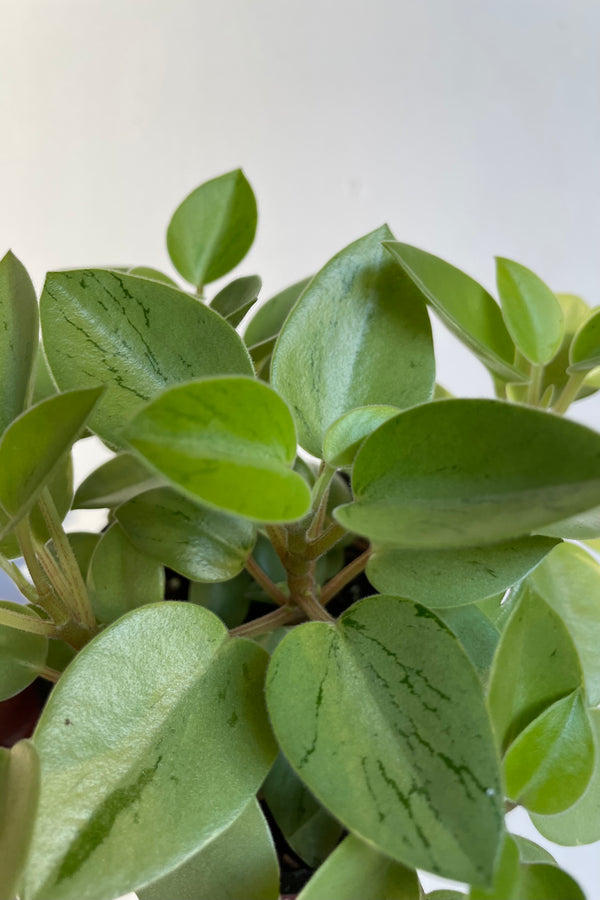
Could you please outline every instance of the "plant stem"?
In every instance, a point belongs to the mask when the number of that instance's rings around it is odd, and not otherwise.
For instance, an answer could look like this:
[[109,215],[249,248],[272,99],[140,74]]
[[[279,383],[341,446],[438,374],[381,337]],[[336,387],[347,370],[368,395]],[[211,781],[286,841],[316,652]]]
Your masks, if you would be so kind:
[[31,616],[2,608],[0,608],[0,625],[6,626],[26,632],[39,635],[51,637],[56,637],[58,633],[58,629],[53,622],[39,618],[36,616]]
[[0,567],[11,579],[25,598],[35,605],[39,604],[39,596],[35,588],[25,577],[17,565],[0,554]]
[[330,549],[343,537],[347,534],[346,529],[335,521],[324,533],[317,538],[307,543],[307,555],[310,560],[315,560]]
[[340,571],[324,585],[321,594],[321,604],[324,606],[358,575],[364,570],[370,557],[373,549],[370,547]]
[[245,564],[245,568],[254,579],[263,589],[268,595],[272,599],[280,606],[287,606],[289,599],[269,577],[253,558],[249,557]]
[[59,678],[60,678],[62,673],[50,667],[46,666],[32,666],[31,668],[35,671],[38,676],[54,683],[58,682]]
[[575,400],[588,372],[583,371],[571,374],[563,390],[554,404],[552,408],[555,413],[562,415],[567,411],[571,403]]
[[266,531],[267,535],[274,549],[281,560],[284,561],[287,551],[286,531],[282,527],[273,525],[266,525]]
[[544,366],[535,364],[530,366],[530,378],[527,395],[527,403],[532,406],[537,406],[539,403]]
[[303,617],[298,610],[288,604],[287,606],[279,608],[263,616],[238,626],[230,631],[230,635],[241,637],[251,637],[266,633],[287,624],[294,624],[302,619]]
[[63,602],[57,597],[49,580],[39,562],[35,553],[28,521],[24,520],[16,526],[15,533],[26,564],[35,586],[38,597],[37,602],[58,624],[65,621],[68,617],[68,612]]
[[336,472],[335,468],[323,463],[323,468],[313,488],[313,508],[315,512],[313,519],[306,533],[306,539],[311,540],[316,539],[322,532],[324,523],[326,516],[331,482]]

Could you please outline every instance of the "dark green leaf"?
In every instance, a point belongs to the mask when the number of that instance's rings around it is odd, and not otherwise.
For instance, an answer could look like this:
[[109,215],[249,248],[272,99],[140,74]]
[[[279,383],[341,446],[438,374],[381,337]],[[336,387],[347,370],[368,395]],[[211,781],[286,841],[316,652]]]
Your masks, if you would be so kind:
[[416,872],[384,856],[354,835],[348,835],[345,839],[311,878],[298,896],[298,900],[323,900],[323,898],[335,898],[335,900],[415,900],[419,895],[419,886]]
[[97,900],[117,896],[147,884],[181,864],[227,828],[256,793],[276,754],[265,710],[262,687],[267,654],[251,641],[228,638],[227,631],[215,616],[193,604],[170,602],[137,608],[104,631],[80,652],[55,688],[33,735],[44,773],[34,841],[25,874],[24,900]]
[[27,271],[16,257],[9,251],[0,262],[0,435],[7,427],[25,408],[38,344],[38,307],[34,289]]
[[193,502],[169,488],[160,488],[139,495],[118,508],[116,517],[130,539],[140,550],[192,580],[212,582],[232,578],[241,571],[254,544],[256,533],[254,526],[245,520],[212,510]]
[[229,629],[236,627],[244,621],[250,602],[249,589],[253,582],[248,572],[243,571],[228,581],[212,583],[192,582],[189,587],[188,600],[208,609],[220,618]]
[[499,306],[484,288],[463,272],[435,256],[403,243],[386,241],[384,245],[406,274],[413,282],[447,327],[494,373],[505,381],[523,381],[526,377],[513,365],[514,353],[514,344],[505,326]]
[[400,271],[381,246],[381,241],[392,236],[386,225],[343,249],[314,277],[286,320],[273,353],[271,379],[274,386],[290,404],[297,420],[300,444],[316,456],[321,456],[323,436],[330,425],[351,409],[368,405],[390,405],[402,409],[430,399],[435,379],[431,330],[425,306],[413,285]]
[[575,880],[563,870],[554,865],[546,863],[533,863],[522,866],[519,900],[586,900],[585,895]]
[[227,319],[233,327],[237,326],[251,307],[256,301],[263,282],[257,275],[238,278],[222,289],[211,301],[209,305],[223,317]]
[[190,497],[214,507],[260,521],[278,522],[298,519],[307,512],[310,504],[310,493],[304,480],[291,469],[296,453],[296,437],[293,419],[287,406],[274,390],[259,382],[245,377],[223,377],[192,382],[167,390],[143,409],[123,432],[129,442],[152,467]]
[[[38,675],[38,668],[45,664],[48,651],[48,639],[44,636],[18,630],[12,627],[0,624],[0,701],[7,699],[17,694],[33,682]],[[31,607],[0,599],[0,609],[5,609],[37,618],[37,612]]]
[[600,365],[600,309],[596,309],[591,315],[580,327],[575,335],[571,344],[569,356],[571,372],[588,371]]
[[15,744],[10,751],[0,747],[0,897],[12,900],[16,893],[23,868],[26,861],[35,822],[35,816],[38,803],[40,782],[40,768],[38,756],[32,743],[26,739]]
[[61,389],[106,384],[107,390],[89,425],[105,439],[118,443],[122,427],[147,401],[168,386],[197,377],[231,373],[252,374],[252,364],[242,341],[233,328],[218,315],[188,294],[152,280],[103,270],[52,273],[48,275],[40,303],[41,318],[45,349],[52,372]]
[[247,346],[252,347],[278,335],[287,316],[312,278],[308,277],[290,286],[271,298],[258,308],[247,325],[244,332],[244,338]]
[[448,550],[408,550],[376,547],[366,569],[367,577],[378,591],[407,597],[430,607],[440,608],[466,605],[500,593],[522,578],[537,565],[556,544],[556,540],[542,537],[528,537],[485,547],[459,548]]
[[534,365],[545,365],[555,356],[561,344],[564,333],[564,319],[560,303],[552,292],[541,279],[525,266],[507,259],[496,258],[497,284],[504,318],[509,332],[515,344],[522,354]]
[[520,872],[519,852],[515,841],[511,835],[506,834],[502,843],[501,851],[496,862],[493,885],[490,889],[476,887],[472,888],[469,895],[470,900],[519,900],[520,896],[519,890]]
[[494,742],[478,677],[453,634],[426,608],[395,597],[381,595],[357,602],[334,626],[317,622],[297,626],[280,644],[272,657],[267,680],[267,699],[271,720],[281,748],[310,790],[341,822],[376,849],[400,862],[462,881],[491,882],[497,845],[503,828],[500,775]]
[[379,405],[361,407],[351,410],[339,418],[327,429],[323,441],[323,457],[331,465],[337,467],[350,467],[353,463],[357,452],[363,440],[384,422],[398,414],[400,410],[396,407]]
[[451,399],[415,407],[402,413],[380,426],[361,446],[354,465],[352,480],[356,502],[337,509],[334,516],[348,529],[367,536],[377,543],[415,548],[445,548],[492,544],[519,537],[560,519],[597,506],[600,502],[600,435],[580,425],[549,413],[494,400]]
[[277,857],[269,829],[256,800],[252,800],[228,828],[207,846],[176,869],[152,884],[136,892],[140,900],[164,900],[168,898],[180,900],[272,900],[279,900],[279,871]]
[[185,279],[196,287],[209,283],[225,275],[243,259],[253,242],[257,223],[257,209],[254,194],[242,171],[238,169],[204,183],[185,198],[173,215],[167,231],[167,247],[174,266]]
[[148,469],[139,458],[128,453],[119,453],[91,473],[77,489],[73,502],[74,508],[101,508],[118,506],[139,494],[159,486],[163,479]]

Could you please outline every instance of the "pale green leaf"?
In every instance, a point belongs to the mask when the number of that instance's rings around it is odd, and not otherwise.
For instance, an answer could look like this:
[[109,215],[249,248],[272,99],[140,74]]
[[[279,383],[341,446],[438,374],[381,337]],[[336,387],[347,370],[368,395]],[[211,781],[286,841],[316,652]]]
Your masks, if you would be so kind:
[[152,267],[142,266],[134,266],[127,270],[127,274],[148,278],[175,287],[179,286],[167,275]]
[[95,470],[84,480],[77,490],[73,502],[74,508],[101,508],[118,506],[139,494],[159,486],[164,480],[148,469],[138,457],[123,452],[110,459]]
[[529,839],[518,835],[511,835],[517,846],[519,853],[519,857],[522,863],[526,863],[547,862],[551,864],[556,864],[554,857],[544,848]]
[[495,651],[499,638],[499,633],[490,620],[476,605],[461,606],[433,610],[454,634],[478,673],[483,684],[487,683]]
[[32,743],[28,739],[17,742],[10,750],[0,747],[0,897],[12,900],[16,893],[31,841],[39,795],[40,783],[40,768],[38,756]]
[[248,347],[252,347],[278,335],[287,316],[312,278],[308,277],[290,286],[268,300],[258,308],[246,326],[244,333],[244,339]]
[[570,347],[569,358],[571,372],[588,371],[600,365],[600,309],[598,307],[580,327],[574,337]]
[[0,435],[7,427],[25,408],[38,346],[38,307],[35,292],[27,271],[17,258],[9,251],[0,262]]
[[358,407],[346,413],[338,419],[327,429],[323,441],[323,458],[331,465],[337,467],[348,467],[352,465],[357,452],[363,440],[384,422],[398,414],[400,410],[395,406],[372,406]]
[[[38,668],[45,664],[48,651],[48,637],[18,630],[12,627],[0,624],[0,701],[7,699],[17,694],[33,682],[38,675]],[[31,607],[0,599],[0,609],[6,609],[24,615],[37,617],[37,612]]]
[[498,257],[496,261],[497,285],[504,318],[509,332],[515,344],[520,351],[533,365],[545,365],[555,356],[559,349],[564,335],[564,318],[560,303],[552,292],[541,279],[525,266],[510,260]]

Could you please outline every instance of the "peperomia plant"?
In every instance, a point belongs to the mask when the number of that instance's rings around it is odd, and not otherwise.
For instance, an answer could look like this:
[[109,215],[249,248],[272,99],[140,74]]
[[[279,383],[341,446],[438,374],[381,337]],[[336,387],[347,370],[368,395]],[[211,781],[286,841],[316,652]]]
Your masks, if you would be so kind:
[[[32,736],[0,754],[0,896],[9,900],[109,900],[134,889],[142,900],[268,900],[299,891],[301,900],[423,898],[417,869],[458,880],[472,899],[577,900],[583,892],[543,848],[508,833],[504,815],[518,804],[529,810],[541,834],[566,845],[600,840],[600,569],[592,551],[600,532],[600,434],[562,417],[571,403],[600,389],[600,316],[574,295],[556,295],[528,268],[504,258],[497,261],[499,303],[472,278],[433,255],[396,241],[386,225],[344,248],[317,273],[253,309],[262,283],[256,275],[236,279],[207,301],[204,288],[236,266],[252,244],[257,220],[255,195],[239,170],[203,184],[179,205],[168,228],[168,250],[176,269],[193,291],[150,267],[74,270],[49,273],[38,305],[27,272],[10,252],[0,262],[0,564],[24,595],[22,603],[0,603],[0,689],[4,699],[27,693],[36,677],[55,683]],[[497,399],[454,399],[436,382],[430,308],[475,355],[491,376]],[[115,453],[72,493],[71,448],[91,430]],[[62,520],[71,508],[109,509],[103,533],[65,533]],[[30,578],[13,560],[23,556]]]

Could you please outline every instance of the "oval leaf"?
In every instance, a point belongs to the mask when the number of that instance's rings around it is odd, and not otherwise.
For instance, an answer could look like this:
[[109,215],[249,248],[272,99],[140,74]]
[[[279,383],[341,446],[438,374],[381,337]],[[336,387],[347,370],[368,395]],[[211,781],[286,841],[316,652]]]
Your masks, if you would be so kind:
[[268,300],[258,308],[246,326],[244,333],[244,339],[248,347],[252,347],[278,335],[286,318],[302,293],[311,280],[312,276],[295,283]]
[[564,331],[564,319],[560,303],[552,292],[541,279],[526,267],[510,260],[497,257],[496,262],[496,272],[498,289],[504,318],[509,332],[515,344],[522,354],[534,365],[545,365],[555,356],[562,342]]
[[17,258],[9,251],[0,262],[0,435],[25,407],[38,343],[38,306],[34,288],[26,270]]
[[226,274],[242,260],[253,243],[257,222],[257,212],[256,201],[251,187],[242,171],[237,169],[204,183],[187,196],[174,213],[168,227],[167,236],[168,252],[175,267],[184,278],[196,287],[209,283]]
[[533,863],[521,866],[521,875],[519,900],[586,900],[585,895],[575,880],[566,872],[554,865],[546,863]]
[[219,617],[229,629],[236,627],[244,622],[250,603],[249,593],[251,586],[255,584],[247,572],[243,571],[228,581],[214,583],[192,582],[189,587],[188,596],[188,601],[200,605],[209,610]]
[[310,790],[339,820],[376,849],[402,863],[463,881],[490,883],[503,822],[500,779],[496,751],[481,688],[475,672],[452,633],[427,609],[395,597],[381,595],[358,602],[340,618],[335,627],[320,622],[297,626],[280,644],[272,657],[267,680],[267,700],[273,726],[281,748]]
[[[558,293],[556,295],[562,310],[564,321],[564,335],[560,348],[552,360],[543,368],[540,391],[546,392],[550,386],[554,387],[555,397],[559,394],[565,386],[569,378],[567,370],[569,366],[569,351],[574,336],[581,325],[590,315],[590,309],[583,299],[575,295]],[[576,399],[586,396],[596,390],[585,383],[580,390]]]
[[74,508],[82,508],[93,509],[118,506],[139,494],[159,486],[163,480],[147,468],[139,458],[127,453],[120,453],[93,471],[82,483],[76,491],[73,503]]
[[507,381],[523,381],[526,377],[513,365],[514,345],[504,323],[499,306],[487,291],[469,276],[455,267],[433,255],[403,243],[386,241],[384,246],[445,324],[494,374]]
[[597,309],[581,326],[573,338],[569,353],[570,371],[574,372],[583,371],[588,371],[600,365],[600,309]]
[[102,437],[118,444],[121,427],[148,400],[167,386],[197,377],[230,373],[252,374],[252,364],[242,341],[233,328],[218,315],[188,294],[152,280],[103,270],[87,270],[48,274],[40,303],[40,311],[45,350],[53,374],[61,389],[106,384],[108,389],[89,425]]
[[210,582],[231,579],[242,570],[255,542],[256,530],[252,523],[201,506],[169,488],[161,488],[138,495],[116,510],[117,519],[134,545],[141,551],[152,556],[177,572],[193,580]]
[[[44,636],[22,631],[12,627],[0,624],[0,701],[7,699],[17,694],[33,682],[38,675],[39,668],[45,664],[48,652],[48,638]],[[36,617],[36,613],[33,608],[9,601],[0,600],[0,609],[7,609],[17,613],[24,614]]]
[[357,452],[364,439],[383,423],[398,414],[400,410],[395,406],[374,406],[358,407],[343,415],[328,428],[325,434],[323,442],[323,449],[324,459],[331,465],[338,467],[348,467],[352,465]]
[[154,880],[185,861],[228,827],[256,793],[276,753],[261,693],[267,654],[250,641],[228,638],[226,629],[213,614],[191,604],[173,602],[144,607],[129,613],[87,645],[62,676],[43,713],[33,738],[42,763],[42,790],[32,849],[25,873],[25,900],[96,900],[119,896]]
[[393,237],[386,225],[350,245],[339,253],[313,278],[285,322],[273,353],[271,382],[292,407],[298,426],[300,444],[313,455],[322,456],[322,441],[327,428],[343,414],[357,407],[376,404],[391,405],[402,409],[430,399],[435,379],[433,350],[430,325],[424,304],[410,281],[404,277],[381,246],[381,241]]
[[245,377],[223,377],[188,383],[166,391],[138,414],[124,432],[129,442],[151,466],[189,496],[215,507],[259,521],[279,522],[298,519],[307,512],[310,504],[310,492],[304,480],[290,469],[296,454],[296,437],[293,419],[284,401],[269,386]]
[[560,519],[595,506],[600,502],[600,435],[582,426],[549,413],[494,400],[450,399],[420,406],[404,412],[380,426],[361,446],[354,465],[352,480],[356,502],[335,510],[335,517],[348,529],[365,535],[378,543],[416,548],[481,546],[520,537]]
[[258,275],[237,278],[220,291],[210,302],[210,307],[216,311],[225,318],[235,327],[239,324],[245,315],[256,301],[263,282]]
[[0,896],[4,898],[13,898],[17,892],[21,873],[26,861],[33,831],[36,811],[38,804],[40,781],[40,767],[37,753],[32,743],[26,739],[15,744],[10,751],[0,747],[0,796],[3,800],[0,804]]

